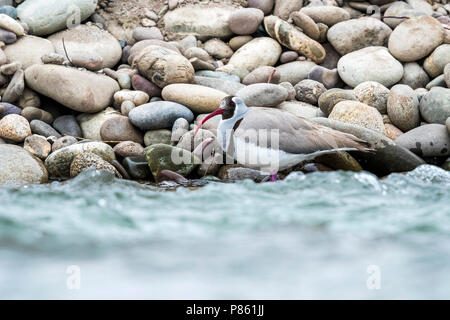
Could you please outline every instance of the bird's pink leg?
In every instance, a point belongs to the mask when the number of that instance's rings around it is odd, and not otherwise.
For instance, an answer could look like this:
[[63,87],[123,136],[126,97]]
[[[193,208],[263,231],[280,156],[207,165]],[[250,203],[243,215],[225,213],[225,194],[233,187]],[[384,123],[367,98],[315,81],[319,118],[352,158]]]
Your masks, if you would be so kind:
[[270,180],[268,181],[272,182],[276,182],[278,179],[278,177],[277,173],[271,173],[270,176]]

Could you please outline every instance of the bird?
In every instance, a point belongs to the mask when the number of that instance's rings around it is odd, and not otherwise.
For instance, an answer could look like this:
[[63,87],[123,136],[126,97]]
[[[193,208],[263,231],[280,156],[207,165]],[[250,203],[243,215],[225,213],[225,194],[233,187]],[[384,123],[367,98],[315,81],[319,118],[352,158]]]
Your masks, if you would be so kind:
[[308,119],[294,115],[286,111],[275,108],[255,107],[248,107],[241,98],[234,96],[227,96],[221,100],[219,108],[204,118],[197,127],[194,136],[206,121],[218,115],[222,116],[217,129],[217,139],[220,146],[227,156],[232,157],[236,162],[249,168],[256,169],[270,174],[270,181],[276,181],[278,177],[277,173],[306,161],[312,160],[318,156],[343,151],[361,151],[366,152],[373,151],[369,143],[350,134],[344,133],[315,123]]

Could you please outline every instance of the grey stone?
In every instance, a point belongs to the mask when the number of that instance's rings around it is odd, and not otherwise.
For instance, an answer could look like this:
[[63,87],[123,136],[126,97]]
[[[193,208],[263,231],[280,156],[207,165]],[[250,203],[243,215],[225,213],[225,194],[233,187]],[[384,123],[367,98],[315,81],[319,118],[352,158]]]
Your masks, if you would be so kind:
[[441,124],[426,124],[428,125],[423,125],[407,132],[400,136],[395,141],[396,143],[408,149],[418,155],[422,157],[450,156],[450,136],[445,126]]

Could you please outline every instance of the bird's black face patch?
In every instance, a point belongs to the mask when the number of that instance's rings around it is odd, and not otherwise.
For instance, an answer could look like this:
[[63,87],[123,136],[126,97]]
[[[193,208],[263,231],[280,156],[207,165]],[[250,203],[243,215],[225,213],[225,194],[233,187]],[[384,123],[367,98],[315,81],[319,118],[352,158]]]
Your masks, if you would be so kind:
[[234,102],[232,100],[233,96],[227,96],[222,100],[221,107],[224,111],[222,115],[222,119],[225,120],[232,118],[235,112],[236,106]]

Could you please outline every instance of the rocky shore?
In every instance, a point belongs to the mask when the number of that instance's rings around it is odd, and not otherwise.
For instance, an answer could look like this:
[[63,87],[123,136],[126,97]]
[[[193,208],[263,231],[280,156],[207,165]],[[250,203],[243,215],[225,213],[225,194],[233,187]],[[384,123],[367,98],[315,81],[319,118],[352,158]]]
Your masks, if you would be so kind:
[[447,1],[415,0],[398,1],[386,0],[351,1],[341,0],[235,0],[215,1],[184,0],[0,0],[0,184],[46,183],[51,180],[72,178],[92,167],[113,172],[117,178],[159,182],[169,180],[183,183],[188,179],[208,177],[224,180],[252,179],[256,181],[266,181],[267,174],[238,165],[220,162],[216,156],[200,153],[204,160],[200,163],[174,163],[172,155],[175,151],[183,158],[192,159],[199,156],[197,147],[207,139],[214,141],[219,117],[212,118],[194,137],[196,126],[207,114],[218,108],[222,98],[231,95],[242,98],[248,106],[278,108],[295,117],[306,117],[319,124],[354,135],[370,144],[375,152],[341,152],[316,158],[314,162],[302,164],[288,171],[368,170],[381,177],[394,172],[407,172],[427,162],[450,171],[450,5]]

